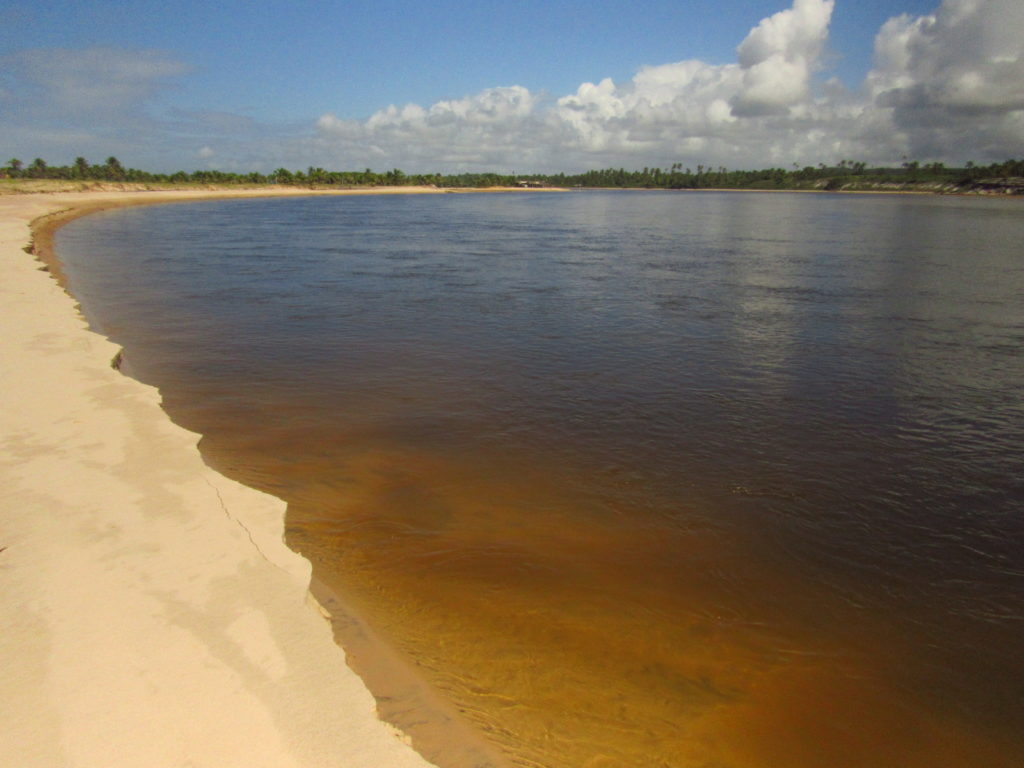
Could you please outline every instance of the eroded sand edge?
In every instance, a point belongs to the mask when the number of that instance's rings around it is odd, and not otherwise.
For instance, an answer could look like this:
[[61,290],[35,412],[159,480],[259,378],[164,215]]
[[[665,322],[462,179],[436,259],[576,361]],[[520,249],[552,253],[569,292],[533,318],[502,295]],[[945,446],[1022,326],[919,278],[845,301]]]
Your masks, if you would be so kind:
[[[0,752],[6,765],[39,766],[372,767],[429,766],[402,735],[376,718],[375,702],[332,640],[330,627],[309,594],[310,564],[282,544],[284,502],[222,477],[204,464],[196,447],[198,436],[173,424],[164,413],[156,390],[119,374],[110,365],[119,348],[88,329],[71,299],[25,250],[33,219],[71,206],[124,205],[126,194],[101,192],[0,197],[0,522],[0,654],[5,672],[0,678]],[[217,192],[131,194],[145,202],[225,196]]]

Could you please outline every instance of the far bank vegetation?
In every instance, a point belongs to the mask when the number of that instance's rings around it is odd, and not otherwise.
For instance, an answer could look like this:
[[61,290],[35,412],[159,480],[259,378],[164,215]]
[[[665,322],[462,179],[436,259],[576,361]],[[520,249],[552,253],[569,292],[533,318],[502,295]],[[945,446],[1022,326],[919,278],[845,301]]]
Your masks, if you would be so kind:
[[440,188],[522,187],[665,189],[813,190],[826,191],[930,191],[940,193],[981,193],[1024,194],[1024,160],[1012,160],[980,166],[968,161],[963,167],[948,167],[941,163],[904,162],[898,167],[868,167],[864,162],[843,159],[832,165],[825,164],[756,170],[737,170],[699,165],[694,168],[675,162],[666,169],[655,167],[632,170],[610,168],[575,174],[430,173],[409,175],[398,169],[378,173],[368,168],[358,171],[331,171],[313,166],[301,171],[280,168],[270,173],[252,172],[242,173],[211,170],[179,171],[167,174],[124,167],[116,157],[109,157],[103,164],[92,164],[81,156],[68,165],[51,165],[39,157],[26,164],[14,157],[0,168],[0,188],[7,186],[10,191],[32,191],[23,182],[37,181],[66,182],[69,188],[86,188],[99,184],[125,184],[155,187],[192,185],[241,186],[286,185],[320,188],[352,188],[372,186],[432,186]]

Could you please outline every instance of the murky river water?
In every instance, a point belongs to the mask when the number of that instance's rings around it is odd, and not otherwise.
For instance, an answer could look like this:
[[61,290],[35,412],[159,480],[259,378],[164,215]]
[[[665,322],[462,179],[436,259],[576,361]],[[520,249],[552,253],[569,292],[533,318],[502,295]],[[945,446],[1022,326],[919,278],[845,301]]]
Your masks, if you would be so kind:
[[1024,753],[1024,205],[1014,200],[778,194],[584,192],[559,194],[396,196],[209,202],[107,212],[72,222],[58,233],[57,249],[92,325],[126,347],[131,375],[160,386],[173,419],[205,435],[203,453],[218,469],[288,501],[288,540],[427,680],[517,765],[759,768],[1021,766]]

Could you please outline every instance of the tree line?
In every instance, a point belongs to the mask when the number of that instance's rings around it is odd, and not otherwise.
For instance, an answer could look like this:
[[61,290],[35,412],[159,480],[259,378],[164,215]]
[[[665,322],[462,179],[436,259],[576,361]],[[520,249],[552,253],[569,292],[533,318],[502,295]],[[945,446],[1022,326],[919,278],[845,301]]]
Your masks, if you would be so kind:
[[484,187],[515,183],[515,177],[491,173],[469,173],[454,175],[437,173],[408,175],[398,169],[378,173],[368,168],[361,171],[329,171],[319,167],[310,167],[304,171],[279,168],[268,174],[257,172],[238,173],[215,170],[178,171],[173,173],[156,173],[124,166],[116,157],[109,157],[103,164],[92,164],[82,156],[69,165],[51,165],[41,158],[36,158],[27,165],[17,158],[13,158],[0,168],[0,178],[173,184],[177,183],[241,185],[283,184],[302,186],[339,186],[343,187],[428,185],[458,187]]
[[0,169],[0,178],[145,183],[243,185],[277,184],[320,187],[405,186],[409,185],[454,188],[506,186],[528,183],[557,187],[683,189],[840,189],[861,184],[916,184],[933,183],[969,186],[985,179],[1024,177],[1024,159],[983,165],[968,162],[962,167],[948,167],[941,163],[903,162],[899,167],[868,167],[865,163],[845,159],[831,165],[744,170],[698,165],[694,168],[675,163],[668,168],[648,167],[638,170],[608,168],[576,174],[501,174],[497,173],[427,174],[406,174],[398,169],[377,173],[368,168],[358,171],[331,171],[312,166],[304,170],[277,169],[269,174],[255,172],[237,173],[214,170],[179,171],[165,174],[124,167],[116,157],[109,157],[103,164],[92,164],[80,156],[69,165],[51,165],[37,157],[27,165],[15,157]]
[[673,164],[666,170],[657,167],[628,171],[622,168],[589,171],[582,174],[539,177],[555,185],[588,187],[694,189],[708,188],[727,189],[840,189],[851,184],[932,183],[968,185],[986,178],[1024,177],[1024,161],[1010,160],[985,166],[968,162],[962,167],[948,167],[941,163],[923,164],[917,161],[907,161],[896,167],[868,167],[866,163],[843,159],[836,164],[785,168],[772,168],[757,170],[730,170],[724,167],[698,165],[694,168]]

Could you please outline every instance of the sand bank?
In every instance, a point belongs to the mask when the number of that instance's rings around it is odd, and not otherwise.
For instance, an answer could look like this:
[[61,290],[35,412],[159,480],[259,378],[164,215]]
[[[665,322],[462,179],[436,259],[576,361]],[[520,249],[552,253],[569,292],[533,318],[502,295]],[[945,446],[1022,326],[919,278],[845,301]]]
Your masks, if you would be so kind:
[[25,251],[32,219],[64,209],[225,196],[222,192],[155,192],[151,193],[93,192],[0,197],[0,556],[0,712],[1,762],[21,767],[159,766],[397,768],[430,766],[396,730],[378,720],[373,699],[332,640],[330,627],[309,595],[310,565],[282,544],[284,503],[215,474],[203,463],[195,446],[198,436],[173,425],[160,407],[157,391],[120,374],[110,366],[118,348],[87,329],[72,300]]

